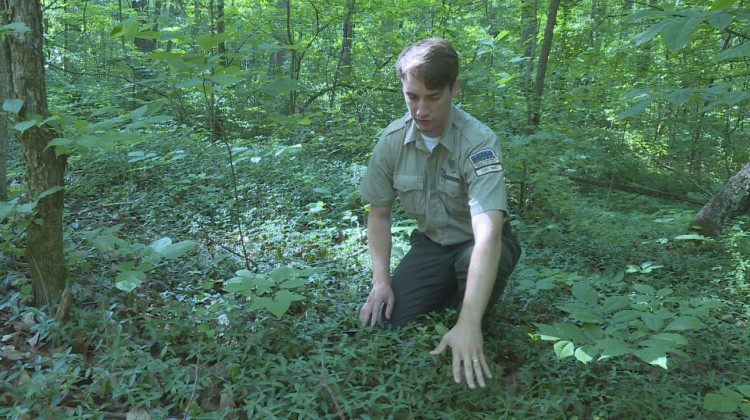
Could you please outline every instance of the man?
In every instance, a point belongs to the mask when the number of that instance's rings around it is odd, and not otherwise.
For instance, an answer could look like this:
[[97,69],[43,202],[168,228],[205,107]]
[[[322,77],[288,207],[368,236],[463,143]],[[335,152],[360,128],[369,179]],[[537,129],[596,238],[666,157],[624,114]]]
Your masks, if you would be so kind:
[[[492,375],[483,351],[482,322],[491,307],[501,295],[520,254],[520,247],[507,222],[507,203],[500,146],[496,136],[489,128],[452,104],[459,91],[458,56],[450,44],[443,39],[431,38],[407,47],[401,54],[395,66],[401,81],[408,114],[388,126],[376,147],[360,187],[361,196],[371,204],[367,226],[369,247],[373,268],[373,284],[371,292],[360,312],[361,324],[375,324],[382,319],[394,326],[402,326],[429,312],[460,307],[458,321],[430,354],[438,355],[451,346],[454,381],[459,384],[463,375],[469,387],[475,389],[475,378],[481,388]],[[391,245],[390,216],[393,203],[398,195],[406,214],[417,219],[418,227],[410,237],[411,249],[390,276],[389,271]]]

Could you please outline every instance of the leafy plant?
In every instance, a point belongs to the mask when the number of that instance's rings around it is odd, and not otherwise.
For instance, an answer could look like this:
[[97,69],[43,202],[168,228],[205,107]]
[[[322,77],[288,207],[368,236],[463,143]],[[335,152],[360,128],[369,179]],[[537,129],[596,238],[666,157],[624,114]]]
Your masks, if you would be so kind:
[[309,277],[316,272],[310,268],[301,270],[286,266],[280,266],[264,274],[258,274],[245,270],[238,270],[235,276],[224,283],[223,290],[233,293],[238,293],[250,299],[250,310],[266,309],[278,318],[282,317],[289,309],[292,302],[304,300],[304,296],[292,292],[291,289],[296,289],[306,284]]
[[704,408],[711,411],[728,413],[735,412],[739,412],[746,416],[750,416],[750,384],[742,384],[731,387],[723,387],[717,392],[708,393],[704,398]]
[[[632,355],[647,363],[668,369],[668,353],[684,355],[682,349],[690,344],[683,333],[700,329],[703,325],[701,320],[709,317],[709,310],[720,308],[722,304],[716,300],[697,298],[686,299],[674,296],[671,287],[657,290],[647,284],[635,284],[628,295],[609,294],[604,296],[589,283],[582,281],[571,285],[573,300],[556,306],[567,314],[569,321],[550,324],[536,323],[537,333],[542,340],[555,342],[553,347],[558,360],[573,356],[580,362],[586,364],[595,359],[599,361],[619,356]],[[649,264],[645,269],[654,268]],[[642,265],[638,270],[645,270]]]

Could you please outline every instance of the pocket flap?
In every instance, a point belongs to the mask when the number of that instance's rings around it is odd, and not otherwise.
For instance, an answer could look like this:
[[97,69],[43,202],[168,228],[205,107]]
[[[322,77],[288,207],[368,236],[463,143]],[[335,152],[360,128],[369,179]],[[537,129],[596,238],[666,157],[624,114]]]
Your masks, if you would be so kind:
[[424,181],[423,176],[407,175],[394,175],[394,188],[401,191],[423,190]]

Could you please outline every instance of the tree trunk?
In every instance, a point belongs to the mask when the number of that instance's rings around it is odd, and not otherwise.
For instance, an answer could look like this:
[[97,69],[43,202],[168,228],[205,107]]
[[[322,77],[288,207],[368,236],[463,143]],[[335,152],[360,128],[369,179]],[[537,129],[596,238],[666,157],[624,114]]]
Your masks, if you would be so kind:
[[[7,169],[7,147],[9,139],[8,126],[8,113],[0,111],[0,201],[8,201]],[[4,43],[0,42],[0,105],[8,98],[8,77]]]
[[[8,63],[10,97],[23,100],[23,106],[17,117],[18,121],[30,120],[32,114],[37,114],[44,118],[49,117],[46,91],[43,48],[42,14],[39,0],[3,0],[6,11],[5,15],[8,23],[19,22],[26,25],[31,31],[18,35],[5,35],[6,59]],[[64,194],[62,190],[39,200],[33,222],[28,225],[26,258],[30,264],[35,306],[39,307],[50,305],[63,294],[66,284],[66,270],[63,246],[63,226],[62,219]],[[25,161],[29,198],[36,199],[44,192],[51,188],[64,185],[65,157],[57,157],[53,148],[46,149],[47,144],[56,135],[44,127],[32,127],[18,135],[21,150]]]
[[716,194],[709,200],[692,220],[691,225],[698,228],[704,235],[714,237],[718,236],[725,224],[734,218],[744,213],[750,212],[750,162],[744,168],[730,179],[722,191]]
[[560,0],[551,0],[549,7],[547,21],[540,51],[538,65],[530,107],[528,111],[528,125],[531,127],[536,127],[539,125],[541,116],[541,101],[546,73],[547,65],[552,43],[558,8],[560,4]]
[[333,108],[335,103],[336,89],[340,79],[343,79],[345,83],[350,82],[351,72],[351,52],[353,33],[353,17],[355,9],[355,0],[350,0],[347,6],[347,14],[345,15],[342,27],[342,41],[339,59],[337,65],[332,86],[329,107]]

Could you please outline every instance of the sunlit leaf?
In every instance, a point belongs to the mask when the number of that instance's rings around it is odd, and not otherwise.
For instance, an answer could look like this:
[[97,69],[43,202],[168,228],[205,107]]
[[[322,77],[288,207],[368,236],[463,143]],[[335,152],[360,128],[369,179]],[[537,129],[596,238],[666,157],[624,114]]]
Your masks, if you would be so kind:
[[634,355],[645,362],[653,365],[661,367],[666,370],[668,369],[667,362],[667,358],[666,353],[662,350],[657,348],[651,347],[646,347],[646,348],[637,350],[633,352]]
[[586,364],[593,360],[597,353],[596,349],[590,345],[586,345],[576,349],[574,355],[577,360],[582,363]]
[[553,348],[558,360],[561,360],[574,355],[575,347],[573,343],[569,341],[564,340],[558,342],[554,344]]
[[3,104],[2,107],[3,110],[10,113],[14,115],[18,115],[24,103],[22,99],[6,99]]
[[138,286],[146,281],[146,274],[140,271],[128,270],[119,273],[115,280],[115,284],[117,288],[121,290],[126,292],[130,292]]

